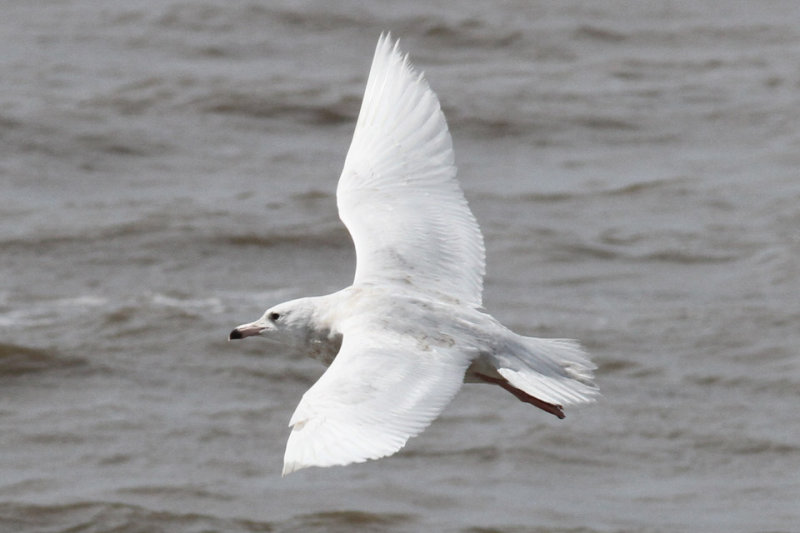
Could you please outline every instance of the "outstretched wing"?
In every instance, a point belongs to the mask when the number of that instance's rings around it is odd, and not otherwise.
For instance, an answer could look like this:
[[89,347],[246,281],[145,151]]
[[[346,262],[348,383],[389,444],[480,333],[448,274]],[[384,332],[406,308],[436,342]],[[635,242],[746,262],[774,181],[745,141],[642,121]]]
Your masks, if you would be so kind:
[[423,431],[454,397],[462,383],[470,359],[444,341],[438,343],[429,338],[421,341],[409,335],[358,322],[352,321],[344,328],[342,346],[335,360],[321,377],[304,395],[290,421],[292,428],[285,453],[283,475],[305,467],[343,465],[391,455],[403,447],[407,440]]
[[337,200],[340,217],[349,230],[356,248],[357,264],[354,283],[400,283],[429,293],[455,298],[468,305],[480,307],[485,266],[483,237],[457,181],[451,139],[438,99],[422,76],[415,71],[388,35],[382,35],[377,45],[362,105],[352,141],[338,185]]

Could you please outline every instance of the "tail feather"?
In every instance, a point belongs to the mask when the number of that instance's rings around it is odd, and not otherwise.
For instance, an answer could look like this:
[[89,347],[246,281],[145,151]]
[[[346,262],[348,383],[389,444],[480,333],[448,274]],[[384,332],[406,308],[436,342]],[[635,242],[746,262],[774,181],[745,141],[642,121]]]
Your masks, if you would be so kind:
[[545,402],[557,405],[572,405],[594,402],[599,392],[593,381],[595,365],[576,341],[565,339],[546,339],[516,336],[515,342],[511,343],[503,353],[494,356],[494,364],[498,373],[514,387]]

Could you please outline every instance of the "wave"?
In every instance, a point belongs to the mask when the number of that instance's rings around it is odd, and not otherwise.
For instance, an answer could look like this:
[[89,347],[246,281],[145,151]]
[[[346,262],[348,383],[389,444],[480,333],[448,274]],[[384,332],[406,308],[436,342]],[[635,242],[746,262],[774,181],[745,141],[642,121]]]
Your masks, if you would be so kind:
[[14,377],[23,375],[73,369],[88,369],[89,363],[85,359],[60,355],[50,350],[39,349],[8,343],[0,343],[0,377]]
[[[415,516],[401,513],[384,513],[353,510],[339,510],[302,514],[280,522],[270,522],[257,520],[214,516],[206,513],[185,513],[166,510],[162,506],[157,510],[134,504],[100,501],[45,505],[14,502],[0,503],[0,514],[4,525],[13,525],[15,531],[48,531],[54,533],[62,533],[82,531],[114,531],[118,533],[138,533],[144,531],[224,531],[228,533],[261,533],[269,531],[354,531],[378,532],[413,523]],[[164,487],[133,489],[134,495],[149,494],[152,489],[161,494]],[[203,496],[217,497],[201,490]],[[173,497],[172,493],[168,490],[166,495]]]
[[[272,80],[268,89],[262,84],[233,83],[226,81],[208,82],[200,89],[187,92],[184,80],[155,76],[150,78],[125,85],[86,100],[83,104],[89,108],[108,107],[124,115],[140,114],[155,110],[170,108],[181,111],[233,115],[262,119],[286,119],[307,124],[321,126],[355,122],[361,101],[361,93],[342,94],[326,85],[311,86],[298,84],[298,80]],[[129,155],[160,155],[172,149],[172,145],[165,141],[128,135],[127,139],[120,133],[110,139],[103,136],[84,136],[80,141],[112,154]]]
[[10,236],[0,241],[0,252],[15,253],[25,251],[32,251],[38,253],[45,249],[52,252],[54,248],[62,246],[70,247],[75,245],[84,243],[96,246],[98,242],[112,242],[129,236],[148,235],[162,233],[169,229],[168,224],[168,215],[166,213],[149,215],[139,220],[114,223],[101,227],[54,227],[48,230],[38,229],[36,234],[25,234],[18,236]]
[[613,185],[601,188],[594,187],[567,191],[529,192],[511,195],[502,192],[484,191],[474,195],[477,199],[503,202],[526,203],[541,203],[562,202],[587,199],[592,200],[599,197],[625,197],[643,195],[650,193],[663,194],[661,193],[685,194],[687,179],[682,177],[672,177],[668,178],[647,180],[618,185]]
[[740,259],[740,255],[727,253],[705,253],[674,249],[664,250],[641,254],[633,257],[638,261],[668,263],[672,263],[684,265],[703,264],[712,264],[732,262]]
[[232,3],[223,5],[203,4],[179,4],[168,7],[154,22],[159,26],[170,29],[224,33],[240,30],[245,25],[252,25],[259,28],[269,28],[277,25],[285,29],[302,29],[308,32],[360,27],[372,21],[366,9],[345,11],[326,8],[324,3],[293,9],[249,2],[238,4]]
[[154,307],[169,308],[176,308],[187,311],[195,311],[199,313],[204,313],[208,312],[215,313],[220,313],[224,310],[224,306],[220,298],[215,297],[205,298],[195,298],[185,294],[166,294],[157,292],[149,295],[150,301]]
[[[553,106],[566,108],[555,112],[535,111],[527,109],[525,105],[515,101],[507,101],[503,107],[482,108],[480,101],[463,108],[449,107],[445,109],[449,125],[452,131],[469,134],[476,138],[514,137],[536,147],[564,146],[573,144],[575,135],[582,131],[589,135],[606,135],[610,144],[640,144],[655,143],[659,144],[673,141],[674,137],[662,132],[646,132],[635,118],[625,119],[606,113],[588,113],[574,111],[574,102],[565,102],[560,106]],[[532,94],[520,98],[534,101],[542,97]],[[570,134],[568,138],[563,135],[566,131]],[[558,98],[571,99],[569,95]]]
[[148,291],[115,302],[103,310],[101,321],[106,335],[113,339],[134,338],[144,335],[151,335],[155,329],[162,328],[171,329],[182,323],[190,324],[210,316],[223,314],[228,308],[226,303],[219,297],[197,297],[174,291],[169,293]]
[[[190,240],[195,247],[205,243],[238,247],[245,246],[271,247],[290,245],[298,247],[328,247],[337,248],[353,246],[346,228],[338,221],[314,225],[302,223],[280,228],[267,228],[257,233],[220,233],[215,227],[203,224],[202,219],[208,216],[201,212],[177,218],[166,213],[150,214],[138,220],[118,223],[100,227],[54,228],[46,233],[39,229],[37,234],[27,235],[12,235],[0,240],[0,253],[15,255],[21,253],[41,254],[43,249],[53,253],[58,248],[71,249],[76,246],[87,245],[93,250],[100,250],[109,246],[118,246],[124,239],[141,237],[145,239],[136,245],[143,253],[147,248],[173,247],[176,241],[183,244]],[[319,202],[310,196],[297,196],[297,202],[309,204]],[[102,247],[97,243],[107,243]]]
[[255,90],[251,92],[241,92],[226,90],[195,98],[190,104],[197,107],[201,112],[240,115],[253,118],[284,119],[321,126],[355,122],[360,105],[360,95],[347,95],[335,97],[327,97],[321,90],[294,90],[290,92],[264,94],[262,90]]
[[768,439],[751,437],[744,435],[738,435],[732,439],[730,435],[716,434],[697,436],[693,438],[694,446],[698,449],[726,455],[753,455],[766,454],[782,456],[794,456],[800,452],[800,446],[793,443],[783,443]]
[[469,460],[469,462],[492,462],[497,460],[502,452],[497,446],[481,446],[458,449],[403,449],[398,455],[405,458],[444,458],[442,457],[452,458],[461,457]]
[[[785,375],[771,377],[755,373],[745,375],[733,376],[706,374],[694,374],[684,378],[691,384],[705,389],[716,388],[722,391],[737,390],[755,395],[761,394],[774,395],[791,395],[800,389],[800,382]],[[763,364],[765,358],[759,354],[758,359],[753,361],[754,364]],[[792,358],[788,354],[787,359]]]
[[[134,128],[117,127],[104,124],[98,133],[83,133],[78,131],[69,119],[56,116],[50,122],[40,117],[26,117],[20,120],[8,119],[0,116],[0,129],[4,129],[4,140],[12,153],[49,156],[59,160],[72,161],[80,154],[80,165],[83,170],[94,170],[103,156],[136,157],[155,157],[168,155],[174,151],[175,146],[172,141],[149,132],[138,131]],[[78,106],[87,108],[113,103],[113,97],[96,97],[79,104]]]
[[213,240],[225,245],[237,247],[255,247],[268,248],[284,246],[289,246],[301,248],[309,247],[318,248],[322,247],[333,248],[339,248],[352,247],[352,241],[344,227],[322,231],[311,232],[306,226],[296,228],[273,233],[260,233],[232,234],[217,236]]
[[[232,380],[256,380],[267,383],[286,383],[297,384],[305,386],[312,386],[315,380],[314,375],[302,370],[290,368],[283,368],[279,369],[255,367],[250,367],[239,365],[232,365],[225,368],[222,372]],[[256,362],[261,363],[263,356],[264,347],[257,345],[254,349]],[[249,355],[245,351],[243,355]]]
[[410,35],[420,35],[450,46],[492,48],[505,48],[520,43],[525,37],[524,31],[488,22],[479,16],[455,17],[428,13],[423,16],[415,14],[401,15],[387,19],[385,12],[376,17],[371,9],[344,10],[322,4],[292,8],[254,4],[219,7],[211,5],[195,6],[179,5],[168,8],[155,22],[159,26],[172,29],[224,33],[240,29],[245,24],[263,28],[271,27],[289,32],[298,31],[317,33],[347,30],[363,32],[365,28],[375,28],[375,39],[381,30],[391,30],[399,37]]
[[426,37],[434,39],[445,45],[461,48],[466,47],[478,47],[482,49],[506,49],[521,44],[525,37],[524,31],[516,29],[499,27],[485,22],[479,18],[475,17],[454,20],[427,16],[423,17],[409,17],[393,25],[397,30],[398,35],[408,35],[421,34]]
[[227,501],[232,500],[232,496],[214,491],[195,485],[187,484],[185,485],[143,485],[133,486],[117,489],[115,492],[122,495],[147,496],[154,496],[168,500],[179,500],[184,498],[199,499],[205,499],[217,501]]
[[740,259],[740,255],[735,254],[709,251],[694,251],[676,248],[667,248],[650,251],[632,251],[609,245],[585,243],[565,243],[554,245],[551,259],[555,261],[572,261],[584,258],[609,261],[622,261],[632,263],[669,263],[681,265],[716,264],[736,261]]
[[585,24],[580,26],[574,31],[573,36],[577,39],[581,39],[609,43],[616,43],[624,41],[628,39],[628,35],[615,30],[613,30],[594,25],[589,25]]
[[288,523],[283,525],[287,530],[308,531],[353,531],[382,532],[393,526],[398,526],[412,522],[414,519],[413,515],[400,513],[382,513],[353,510],[339,510],[335,511],[326,511],[300,515],[292,519]]
[[16,531],[48,531],[54,533],[63,533],[81,531],[114,531],[120,533],[137,533],[143,531],[224,531],[232,533],[261,533],[265,531],[273,531],[273,523],[231,518],[222,518],[200,513],[181,513],[161,509],[153,510],[142,506],[113,502],[87,502],[47,505],[5,502],[0,504],[0,514],[5,525],[13,524]]

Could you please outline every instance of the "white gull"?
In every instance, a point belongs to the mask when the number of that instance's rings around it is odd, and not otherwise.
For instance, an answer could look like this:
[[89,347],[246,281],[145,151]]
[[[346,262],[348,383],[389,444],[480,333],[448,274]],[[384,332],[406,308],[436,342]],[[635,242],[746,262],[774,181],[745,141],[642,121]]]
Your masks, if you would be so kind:
[[483,237],[456,179],[452,142],[438,98],[387,33],[378,42],[354,134],[337,187],[338,211],[355,244],[357,264],[353,285],[330,295],[296,299],[268,309],[260,319],[233,329],[230,340],[257,335],[276,340],[331,366],[303,396],[290,421],[291,430],[284,458],[284,475],[305,467],[343,465],[393,455],[437,417],[466,381],[496,384],[528,403],[563,419],[563,406],[593,402],[598,392],[592,381],[594,366],[575,340],[525,337],[513,333],[482,309],[482,292],[485,263]]

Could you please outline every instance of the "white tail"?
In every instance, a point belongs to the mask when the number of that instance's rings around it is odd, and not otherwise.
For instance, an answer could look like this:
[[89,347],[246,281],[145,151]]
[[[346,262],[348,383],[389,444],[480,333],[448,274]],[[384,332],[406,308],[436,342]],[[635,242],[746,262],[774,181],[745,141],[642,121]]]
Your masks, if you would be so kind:
[[594,402],[599,392],[593,381],[593,371],[596,367],[576,341],[568,339],[546,339],[531,337],[525,337],[514,334],[501,352],[490,356],[490,360],[498,373],[511,385],[527,394],[545,402],[560,406]]

